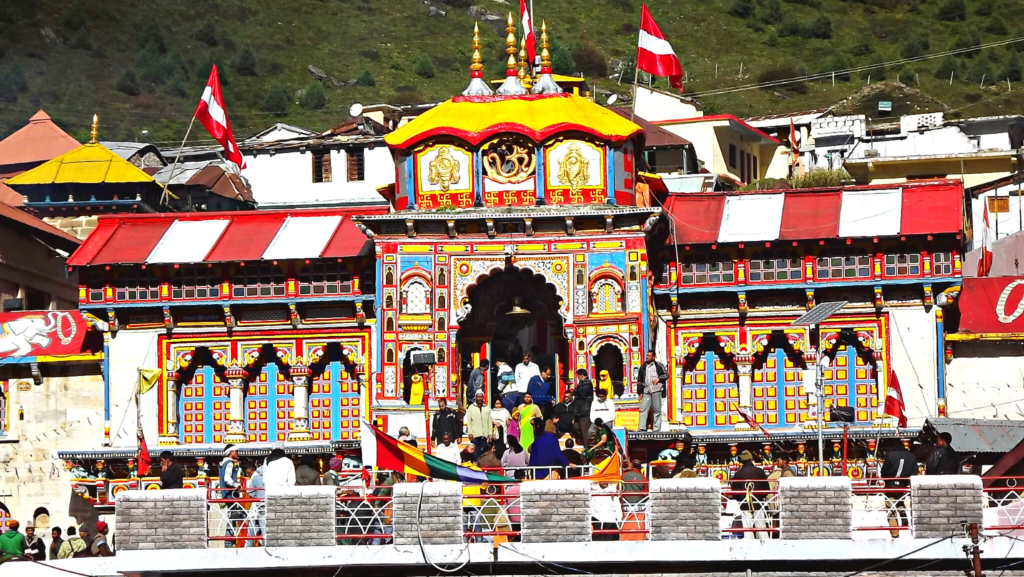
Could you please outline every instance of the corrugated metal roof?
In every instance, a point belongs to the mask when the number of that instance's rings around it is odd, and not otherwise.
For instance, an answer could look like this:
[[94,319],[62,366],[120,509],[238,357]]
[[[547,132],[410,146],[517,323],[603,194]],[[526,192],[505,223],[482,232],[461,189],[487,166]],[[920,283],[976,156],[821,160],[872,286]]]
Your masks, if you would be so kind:
[[926,420],[926,427],[930,427],[939,432],[949,432],[953,438],[951,445],[958,453],[1004,453],[1011,450],[1024,439],[1024,421],[985,419],[934,418]]

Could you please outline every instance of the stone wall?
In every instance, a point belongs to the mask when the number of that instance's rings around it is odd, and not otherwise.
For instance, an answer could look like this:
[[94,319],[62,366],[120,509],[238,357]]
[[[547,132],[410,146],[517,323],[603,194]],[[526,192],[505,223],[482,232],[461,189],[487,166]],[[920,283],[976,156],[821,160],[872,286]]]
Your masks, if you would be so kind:
[[591,482],[584,480],[552,480],[523,483],[520,488],[522,519],[522,539],[523,543],[570,542],[590,542],[592,529],[590,509],[591,497]]
[[77,238],[84,240],[97,226],[97,216],[78,216],[76,217],[46,217],[42,219],[49,224]]
[[911,476],[911,525],[914,538],[938,538],[964,535],[963,523],[982,523],[984,497],[981,478],[977,476],[938,476]]
[[335,544],[335,501],[336,487],[330,486],[303,486],[268,489],[266,497],[266,547],[279,547],[330,546]]
[[117,536],[116,545],[118,550],[191,549],[203,549],[207,546],[206,525],[206,492],[201,489],[183,489],[179,490],[144,491],[124,491],[118,495],[117,514]]
[[781,514],[781,539],[852,539],[852,488],[851,479],[847,477],[790,477],[779,479],[779,498]]
[[721,513],[721,485],[717,479],[709,478],[693,478],[689,479],[660,479],[651,481],[650,488],[651,495],[650,520],[651,539],[655,541],[684,540],[721,540],[721,534],[719,522]]
[[463,543],[462,516],[462,483],[400,483],[395,485],[393,495],[394,519],[394,545],[417,545],[422,535],[422,543],[431,545],[458,544]]

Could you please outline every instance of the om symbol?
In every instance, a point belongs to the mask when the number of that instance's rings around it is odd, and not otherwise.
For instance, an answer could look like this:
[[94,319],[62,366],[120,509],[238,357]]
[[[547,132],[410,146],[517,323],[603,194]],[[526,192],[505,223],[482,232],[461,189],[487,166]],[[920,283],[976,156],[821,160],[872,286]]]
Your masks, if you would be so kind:
[[1019,285],[1024,284],[1024,280],[1016,280],[1007,285],[1001,293],[995,307],[998,320],[1002,323],[1007,324],[1013,322],[1024,313],[1024,296],[1019,301],[1013,313],[1009,315],[1005,315],[1006,304],[1012,290]]

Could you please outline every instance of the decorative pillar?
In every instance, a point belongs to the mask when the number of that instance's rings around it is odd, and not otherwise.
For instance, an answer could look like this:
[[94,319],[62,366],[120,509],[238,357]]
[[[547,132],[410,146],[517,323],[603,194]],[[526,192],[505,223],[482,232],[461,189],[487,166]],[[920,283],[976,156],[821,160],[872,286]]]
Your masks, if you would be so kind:
[[180,375],[173,358],[166,361],[165,376],[165,389],[166,411],[165,409],[166,420],[160,434],[159,445],[163,446],[170,445],[176,445],[179,443],[178,432],[178,427],[177,386]]
[[[808,407],[813,406],[815,411],[818,411],[817,403],[816,386],[818,354],[816,348],[811,345],[803,355],[803,359],[806,366],[802,371],[802,382],[803,392],[807,397]],[[805,427],[816,426],[816,421],[809,420],[805,423]],[[810,341],[810,335],[808,335],[808,344]]]
[[242,443],[246,441],[244,414],[244,387],[249,373],[236,358],[224,371],[229,384],[229,419],[225,443]]
[[293,383],[294,409],[293,414],[293,426],[288,435],[288,441],[306,441],[311,440],[308,419],[308,378],[311,374],[311,370],[303,358],[298,358],[289,371],[289,375]]
[[[872,412],[877,413],[884,408],[887,392],[888,370],[881,337],[877,337],[874,342],[872,348],[872,356],[875,362],[876,368],[877,394],[877,405]],[[873,420],[878,417],[872,415]]]
[[[750,414],[752,394],[752,369],[753,357],[746,346],[743,346],[734,358],[737,369],[738,378],[739,408],[745,413]],[[734,425],[738,429],[747,429],[751,427],[744,420]]]
[[946,417],[947,412],[946,405],[946,393],[945,389],[946,381],[946,374],[945,367],[946,363],[944,331],[944,314],[942,308],[936,308],[935,312],[936,334],[936,347],[937,352],[936,356],[937,398],[937,413],[939,417]]

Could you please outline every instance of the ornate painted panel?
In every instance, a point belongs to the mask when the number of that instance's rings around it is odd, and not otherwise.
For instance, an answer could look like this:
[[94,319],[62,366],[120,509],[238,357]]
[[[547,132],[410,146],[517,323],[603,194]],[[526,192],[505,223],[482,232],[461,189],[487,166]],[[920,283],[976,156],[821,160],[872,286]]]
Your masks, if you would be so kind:
[[[857,424],[870,424],[879,414],[878,389],[870,352],[859,351],[854,347],[847,344],[839,344],[836,348],[836,354],[830,366],[823,371],[825,410],[835,406],[850,406],[855,408],[854,415]],[[827,420],[829,412],[824,413]]]
[[685,372],[681,394],[680,413],[681,420],[686,427],[706,428],[726,428],[740,422],[741,418],[736,410],[739,400],[735,371],[712,351],[704,351],[693,364],[693,369]]
[[415,152],[414,163],[418,209],[434,209],[444,206],[450,206],[463,208],[472,206],[474,198],[474,165],[472,152],[451,144],[437,144]]
[[249,383],[246,399],[246,423],[247,437],[250,442],[268,442],[285,441],[293,419],[294,405],[292,385],[277,365],[272,364],[263,368],[259,376]]
[[601,204],[607,198],[605,148],[580,140],[563,140],[545,148],[545,190],[549,204]]
[[766,427],[795,427],[808,420],[808,408],[807,399],[802,386],[802,370],[785,350],[777,348],[770,351],[759,366],[755,365],[752,376],[751,407],[755,420]]
[[190,381],[182,385],[179,402],[180,430],[180,441],[184,444],[207,444],[222,443],[227,429],[229,410],[229,400],[228,385],[219,381],[212,367],[203,366],[197,368]]

